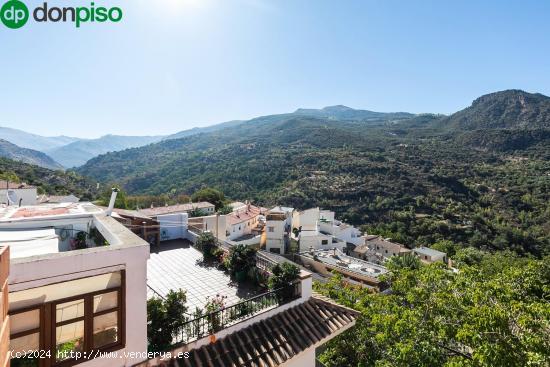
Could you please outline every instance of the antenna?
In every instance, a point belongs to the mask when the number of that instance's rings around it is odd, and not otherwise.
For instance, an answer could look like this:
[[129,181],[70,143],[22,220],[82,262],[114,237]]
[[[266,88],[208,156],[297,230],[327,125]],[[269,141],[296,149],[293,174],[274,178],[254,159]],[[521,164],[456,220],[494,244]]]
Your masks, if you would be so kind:
[[8,190],[7,192],[7,196],[8,206],[17,203],[18,199],[16,192],[13,190]]

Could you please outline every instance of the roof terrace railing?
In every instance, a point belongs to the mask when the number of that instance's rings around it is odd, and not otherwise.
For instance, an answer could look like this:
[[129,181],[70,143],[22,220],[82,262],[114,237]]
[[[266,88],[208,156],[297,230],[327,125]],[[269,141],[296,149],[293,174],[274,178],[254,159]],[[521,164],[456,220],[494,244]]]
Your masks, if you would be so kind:
[[213,312],[202,315],[186,322],[179,330],[174,341],[175,345],[185,344],[213,334],[226,328],[253,317],[270,309],[275,308],[288,303],[301,297],[301,282],[297,281],[285,287],[270,291]]

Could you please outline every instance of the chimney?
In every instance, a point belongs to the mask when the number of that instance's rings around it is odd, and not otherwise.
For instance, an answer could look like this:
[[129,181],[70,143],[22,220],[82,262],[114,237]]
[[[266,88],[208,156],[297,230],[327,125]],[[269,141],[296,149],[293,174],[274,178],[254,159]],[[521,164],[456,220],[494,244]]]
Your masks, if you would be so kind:
[[119,191],[117,188],[112,188],[112,192],[108,208],[107,209],[105,212],[106,215],[109,216],[111,215],[114,208],[116,198]]

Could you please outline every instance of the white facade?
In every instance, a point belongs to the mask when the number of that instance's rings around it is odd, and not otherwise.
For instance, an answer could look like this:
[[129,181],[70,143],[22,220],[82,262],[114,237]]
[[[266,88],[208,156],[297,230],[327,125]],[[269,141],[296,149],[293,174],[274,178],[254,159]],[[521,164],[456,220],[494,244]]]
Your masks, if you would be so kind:
[[427,263],[440,262],[447,263],[447,258],[446,253],[439,251],[426,247],[419,247],[412,250],[417,257],[422,261]]
[[160,237],[161,241],[180,239],[186,238],[186,233],[188,229],[188,213],[180,213],[176,214],[169,214],[156,216],[160,226]]
[[344,251],[346,247],[346,242],[345,242],[334,237],[334,236],[317,231],[301,231],[298,236],[297,240],[298,238],[300,248],[300,252],[308,251],[312,249],[316,250],[320,250],[325,249],[325,250],[332,249],[336,248],[341,251]]
[[260,208],[248,204],[248,205],[227,215],[226,226],[226,238],[231,241],[236,240],[244,236],[252,234],[253,229],[257,228],[260,223]]
[[[83,366],[102,366],[115,367],[130,366],[146,359],[147,341],[146,285],[149,245],[115,220],[90,204],[74,204],[59,215],[54,206],[24,207],[17,210],[8,209],[0,213],[0,243],[14,240],[11,236],[21,231],[21,244],[28,240],[28,234],[34,232],[38,237],[32,240],[35,248],[43,236],[47,254],[39,249],[34,253],[26,253],[10,260],[9,289],[9,308],[12,335],[26,335],[11,338],[11,348],[21,350],[43,349],[49,347],[55,350],[86,350],[106,348],[119,351],[121,358],[95,359],[79,362]],[[93,239],[86,239],[88,248],[77,250],[65,249],[63,237],[68,233],[73,240],[84,227],[88,234],[97,230],[108,243],[95,243]],[[47,346],[41,343],[48,343],[43,335],[55,336]],[[52,240],[57,237],[58,248],[51,246]],[[56,233],[58,227],[65,231],[62,236]],[[21,212],[32,216],[21,216]]]
[[266,251],[273,253],[284,254],[288,245],[289,241],[294,209],[286,207],[275,207],[268,212],[266,216],[265,239],[266,237]]
[[297,229],[301,231],[296,238],[300,243],[300,252],[307,251],[311,249],[328,249],[337,248],[343,251],[346,247],[348,242],[357,245],[363,244],[364,240],[361,236],[361,232],[354,227],[336,220],[334,212],[317,208],[312,208],[300,212],[296,211],[293,213],[292,224],[293,230]]

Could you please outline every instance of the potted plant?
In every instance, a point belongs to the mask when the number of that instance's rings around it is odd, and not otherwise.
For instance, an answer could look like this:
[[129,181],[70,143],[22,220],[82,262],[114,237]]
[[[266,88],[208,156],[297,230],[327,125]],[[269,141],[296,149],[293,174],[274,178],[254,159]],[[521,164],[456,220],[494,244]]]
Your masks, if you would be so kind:
[[268,281],[268,285],[270,289],[274,290],[278,290],[277,297],[280,303],[284,303],[289,301],[295,296],[294,291],[293,283],[298,279],[300,273],[300,269],[296,266],[292,264],[286,262],[281,264],[276,264],[272,269],[272,274]]
[[239,244],[240,245],[233,246],[230,250],[229,256],[228,257],[227,266],[231,273],[235,276],[236,280],[240,282],[245,280],[249,270],[255,267],[256,261],[256,250],[253,248],[245,245]]
[[204,314],[208,315],[209,328],[209,332],[212,334],[222,329],[222,318],[219,312],[225,308],[225,301],[228,296],[222,296],[218,294],[212,298],[207,297],[207,301],[205,305]]

